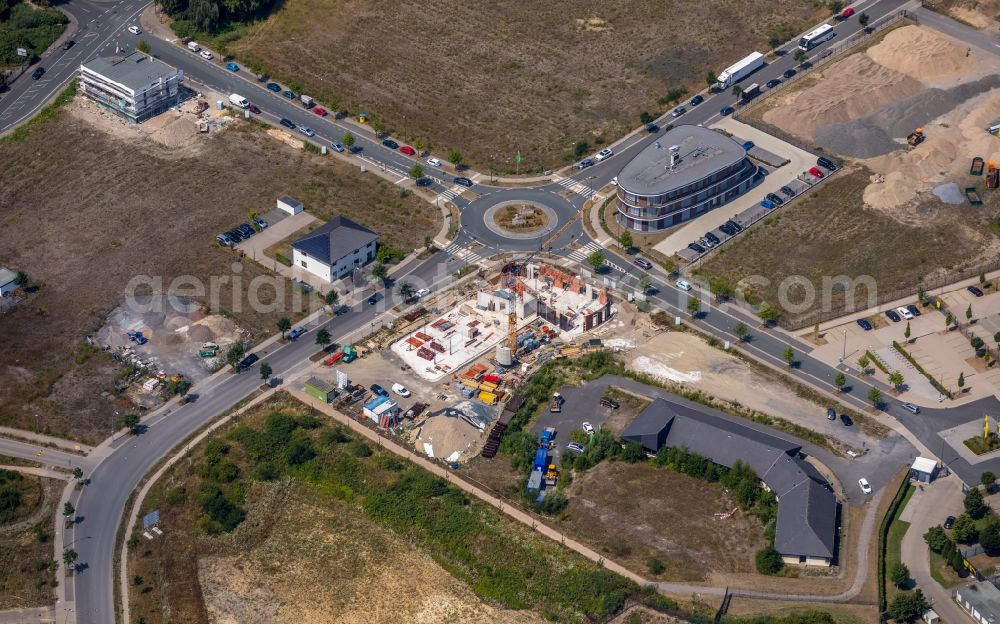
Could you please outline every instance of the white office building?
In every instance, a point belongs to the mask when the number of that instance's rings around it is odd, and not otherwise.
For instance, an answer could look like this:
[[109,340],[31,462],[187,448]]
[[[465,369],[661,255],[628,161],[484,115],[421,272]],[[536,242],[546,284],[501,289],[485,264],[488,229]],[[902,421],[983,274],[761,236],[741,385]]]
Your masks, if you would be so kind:
[[95,101],[102,107],[132,123],[139,123],[161,113],[180,102],[180,88],[184,72],[136,50],[127,55],[104,58],[98,57],[85,62],[80,66],[79,89],[85,96]]

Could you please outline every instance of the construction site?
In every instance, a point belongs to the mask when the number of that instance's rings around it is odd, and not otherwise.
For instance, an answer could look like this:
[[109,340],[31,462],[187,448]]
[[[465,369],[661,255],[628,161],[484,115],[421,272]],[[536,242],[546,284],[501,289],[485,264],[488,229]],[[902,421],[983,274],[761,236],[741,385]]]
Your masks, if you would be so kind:
[[427,381],[435,382],[458,372],[467,364],[495,350],[494,364],[508,368],[518,356],[556,339],[568,341],[596,328],[611,318],[614,312],[610,294],[578,277],[541,263],[510,263],[491,279],[484,280],[475,294],[443,313],[429,317],[418,327],[393,344],[390,349],[418,375]]

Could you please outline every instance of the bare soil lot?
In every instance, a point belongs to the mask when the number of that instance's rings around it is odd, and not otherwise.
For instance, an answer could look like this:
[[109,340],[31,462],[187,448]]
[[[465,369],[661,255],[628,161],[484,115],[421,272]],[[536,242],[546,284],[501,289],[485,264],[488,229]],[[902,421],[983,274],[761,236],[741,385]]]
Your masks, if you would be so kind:
[[54,530],[54,520],[61,484],[55,480],[19,473],[21,477],[17,485],[22,494],[22,502],[13,521],[0,525],[0,609],[28,608],[49,605],[53,600],[54,583],[57,579],[55,567],[52,563],[52,537]]
[[402,139],[445,151],[457,147],[471,165],[513,172],[518,149],[524,157],[520,172],[556,167],[572,158],[573,144],[585,139],[592,147],[638,125],[639,111],[665,110],[670,104],[658,102],[669,90],[684,86],[693,92],[703,89],[707,71],[718,72],[745,55],[752,46],[764,50],[774,31],[802,32],[826,15],[817,3],[714,0],[699,2],[632,0],[615,3],[585,3],[563,0],[527,5],[518,2],[468,3],[453,0],[361,3],[342,0],[288,0],[269,20],[249,28],[246,35],[228,49],[242,58],[260,62],[270,74],[301,87],[318,100],[355,113],[364,111],[396,130]]
[[[712,514],[732,511],[737,505],[721,486],[645,463],[603,462],[575,479],[569,490],[570,503],[565,519],[558,524],[569,533],[578,536],[632,570],[662,580],[702,581],[713,571],[748,573],[754,570],[753,553],[764,546],[763,527],[758,519],[738,511],[726,520],[717,519]],[[652,556],[661,559],[665,570],[659,575],[651,575],[647,562]]]
[[[0,330],[7,339],[0,361],[0,423],[94,442],[108,433],[113,412],[127,410],[128,404],[101,398],[100,392],[112,389],[116,368],[112,360],[84,348],[84,338],[102,325],[106,314],[119,305],[129,279],[142,275],[161,277],[166,288],[176,276],[191,275],[207,284],[211,276],[243,279],[235,298],[231,282],[221,283],[216,311],[230,316],[255,339],[272,332],[277,318],[292,311],[256,313],[242,295],[251,281],[266,271],[254,262],[236,263],[238,256],[214,243],[215,234],[247,220],[248,210],[268,211],[279,194],[295,195],[320,219],[343,213],[383,234],[383,242],[410,250],[438,229],[438,210],[413,196],[401,197],[395,186],[339,162],[286,147],[249,124],[240,123],[218,133],[197,136],[183,117],[171,122],[169,113],[158,122],[172,127],[167,136],[154,138],[144,134],[156,125],[130,129],[101,116],[78,102],[36,128],[22,141],[0,144],[0,170],[6,172],[0,194],[0,265],[26,272],[39,289],[0,318]],[[262,290],[263,304],[273,300],[274,292]]]

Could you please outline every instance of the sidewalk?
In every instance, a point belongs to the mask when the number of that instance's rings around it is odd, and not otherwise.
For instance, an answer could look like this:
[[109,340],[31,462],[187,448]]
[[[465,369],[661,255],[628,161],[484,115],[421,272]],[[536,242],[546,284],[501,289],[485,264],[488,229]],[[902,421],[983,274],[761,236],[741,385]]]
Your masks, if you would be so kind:
[[0,426],[0,437],[7,437],[11,438],[47,446],[54,446],[68,451],[80,453],[88,455],[93,451],[93,447],[70,440],[33,432],[4,426]]

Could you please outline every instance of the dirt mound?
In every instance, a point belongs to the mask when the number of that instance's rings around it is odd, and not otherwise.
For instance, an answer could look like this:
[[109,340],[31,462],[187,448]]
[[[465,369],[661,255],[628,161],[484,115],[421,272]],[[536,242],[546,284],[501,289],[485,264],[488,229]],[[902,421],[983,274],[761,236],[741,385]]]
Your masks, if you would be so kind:
[[944,80],[956,77],[972,69],[976,63],[975,54],[967,53],[968,49],[949,37],[928,28],[912,25],[897,29],[887,34],[883,41],[867,50],[867,54],[877,63],[887,68],[924,81]]
[[764,113],[763,120],[803,138],[812,138],[817,129],[862,117],[894,101],[920,92],[924,87],[918,80],[878,64],[865,54],[856,54],[836,63],[823,73],[823,80],[804,90],[793,99]]

